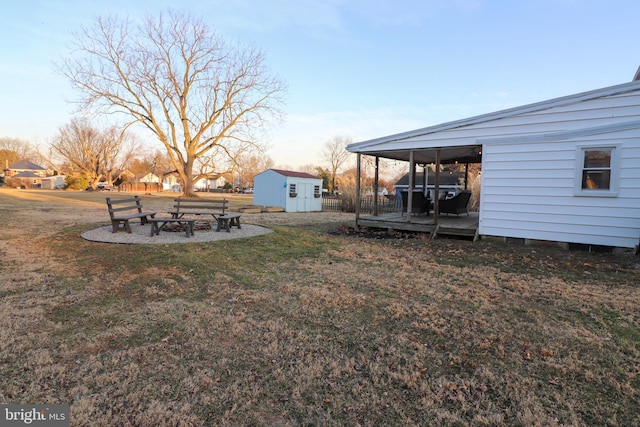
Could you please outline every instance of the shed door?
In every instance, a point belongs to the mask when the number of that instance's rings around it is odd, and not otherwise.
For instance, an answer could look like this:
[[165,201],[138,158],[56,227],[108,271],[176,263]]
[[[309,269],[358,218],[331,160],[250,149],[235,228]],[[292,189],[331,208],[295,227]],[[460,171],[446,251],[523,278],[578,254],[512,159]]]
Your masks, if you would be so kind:
[[297,185],[298,186],[297,191],[298,191],[297,202],[297,212],[306,212],[311,210],[311,199],[313,192],[313,188],[312,184],[299,182]]

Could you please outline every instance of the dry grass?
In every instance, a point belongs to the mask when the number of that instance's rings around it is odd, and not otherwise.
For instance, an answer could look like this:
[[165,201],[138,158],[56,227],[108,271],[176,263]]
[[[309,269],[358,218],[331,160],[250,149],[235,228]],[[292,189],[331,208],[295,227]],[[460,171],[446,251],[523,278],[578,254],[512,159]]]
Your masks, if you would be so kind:
[[51,222],[45,231],[20,219],[34,208],[27,201],[0,190],[0,247],[4,253],[0,263],[0,341],[1,401],[15,403],[71,403],[72,425],[492,425],[526,426],[583,425],[640,426],[640,259],[628,255],[594,254],[497,244],[447,240],[373,240],[333,236],[308,228],[276,226],[273,234],[245,240],[154,247],[95,244],[77,237],[88,225],[64,219],[64,203],[50,208],[61,219]]

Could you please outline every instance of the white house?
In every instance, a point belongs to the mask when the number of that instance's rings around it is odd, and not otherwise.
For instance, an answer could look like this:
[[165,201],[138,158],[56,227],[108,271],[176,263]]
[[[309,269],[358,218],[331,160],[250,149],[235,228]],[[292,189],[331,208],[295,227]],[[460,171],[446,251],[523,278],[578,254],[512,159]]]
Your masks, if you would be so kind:
[[416,164],[482,162],[482,176],[478,231],[479,235],[487,235],[627,248],[637,248],[640,243],[640,69],[632,82],[564,97],[349,145],[348,151],[364,155],[408,161],[413,171]]
[[162,184],[163,190],[164,191],[170,191],[179,192],[180,190],[180,186],[179,181],[176,175],[172,173],[171,174],[167,174],[163,176]]
[[152,173],[148,173],[140,178],[139,177],[139,182],[152,183],[160,183],[160,178],[156,175]]
[[218,176],[214,177],[203,178],[199,180],[194,184],[194,188],[198,191],[208,191],[214,189],[221,188],[227,182],[222,176]]
[[287,212],[299,212],[322,211],[322,179],[307,173],[275,169],[268,169],[254,177],[254,204],[260,206],[266,206],[281,207]]

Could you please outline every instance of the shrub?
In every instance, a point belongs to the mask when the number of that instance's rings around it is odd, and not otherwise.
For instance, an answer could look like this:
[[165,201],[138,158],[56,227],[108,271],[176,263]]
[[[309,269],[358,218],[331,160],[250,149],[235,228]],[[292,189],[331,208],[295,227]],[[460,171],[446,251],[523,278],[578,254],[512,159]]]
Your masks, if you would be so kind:
[[78,190],[86,189],[89,185],[88,179],[83,176],[76,176],[68,175],[65,179],[65,188],[69,189]]

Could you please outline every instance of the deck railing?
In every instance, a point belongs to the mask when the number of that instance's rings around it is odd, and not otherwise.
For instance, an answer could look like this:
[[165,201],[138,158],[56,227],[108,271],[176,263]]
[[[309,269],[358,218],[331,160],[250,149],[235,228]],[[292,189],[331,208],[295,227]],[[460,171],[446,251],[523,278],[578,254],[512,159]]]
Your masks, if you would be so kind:
[[[355,206],[353,198],[345,197],[337,195],[323,195],[322,206],[322,211],[332,211],[355,212]],[[395,198],[395,195],[378,196],[378,213],[382,214],[385,213],[400,212],[402,209],[402,201]],[[361,196],[360,207],[361,214],[374,214],[374,196],[372,195]]]

